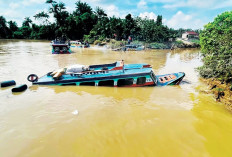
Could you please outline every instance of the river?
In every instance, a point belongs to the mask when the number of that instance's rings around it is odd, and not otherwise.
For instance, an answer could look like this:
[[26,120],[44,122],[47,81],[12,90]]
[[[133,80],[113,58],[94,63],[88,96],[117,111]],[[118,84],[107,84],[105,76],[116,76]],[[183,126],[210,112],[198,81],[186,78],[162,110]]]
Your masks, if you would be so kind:
[[[232,156],[232,114],[220,103],[215,101],[212,95],[203,92],[208,86],[201,82],[195,68],[202,65],[199,49],[192,49],[169,51],[171,50],[154,50],[135,52],[116,52],[100,48],[74,49],[72,54],[56,55],[51,55],[49,41],[0,40],[0,81],[15,79],[17,84],[26,84],[30,87],[25,92],[14,94],[10,91],[12,87],[0,88],[0,157],[20,157],[31,156],[35,157],[66,156],[78,156],[82,157],[105,156],[115,157],[122,156],[130,157],[153,156],[176,156],[180,157],[193,156]],[[180,86],[123,88],[105,87],[65,86],[33,86],[26,79],[29,74],[34,73],[41,76],[52,70],[78,63],[86,65],[93,64],[112,63],[124,59],[126,63],[147,63],[151,64],[156,75],[175,72],[185,72],[186,76]]]

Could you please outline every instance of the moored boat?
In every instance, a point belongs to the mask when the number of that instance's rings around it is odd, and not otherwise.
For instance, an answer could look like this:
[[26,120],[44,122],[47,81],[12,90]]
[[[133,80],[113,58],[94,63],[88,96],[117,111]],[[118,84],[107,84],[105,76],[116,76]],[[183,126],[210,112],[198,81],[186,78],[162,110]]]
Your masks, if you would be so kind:
[[71,50],[69,44],[65,42],[54,42],[51,44],[52,48],[52,54],[70,54],[71,52]]
[[[75,85],[79,86],[83,85],[92,86],[101,86],[124,87],[129,87],[152,86],[157,86],[174,85],[179,84],[185,75],[183,72],[169,74],[163,75],[155,75],[150,64],[126,64],[122,61],[117,61],[117,62],[110,64],[91,65],[89,66],[79,65],[75,65],[65,68],[60,69],[49,73],[39,78],[33,74],[28,76],[28,80],[32,82],[35,85],[63,85],[61,86],[70,85]],[[33,79],[29,78],[33,77]]]
[[79,41],[70,41],[70,45],[72,45],[69,47],[80,48],[84,47],[84,45]]

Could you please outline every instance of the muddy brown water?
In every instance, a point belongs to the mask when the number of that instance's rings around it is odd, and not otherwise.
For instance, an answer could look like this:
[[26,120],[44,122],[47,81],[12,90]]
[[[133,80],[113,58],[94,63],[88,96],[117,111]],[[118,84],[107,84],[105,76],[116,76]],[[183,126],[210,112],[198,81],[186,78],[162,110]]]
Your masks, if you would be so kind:
[[[103,48],[73,49],[74,53],[69,55],[51,55],[49,41],[2,40],[0,40],[0,81],[15,79],[17,84],[27,84],[30,88],[23,93],[11,94],[11,87],[0,89],[0,157],[31,156],[35,157],[48,156],[90,156],[129,156],[133,157],[140,156],[206,156],[232,156],[232,114],[226,110],[222,104],[215,101],[212,95],[200,91],[207,87],[200,80],[195,68],[202,65],[198,49],[178,50],[173,51],[165,50],[155,50],[135,52],[114,52]],[[147,63],[151,64],[156,74],[162,74],[176,72],[185,72],[186,76],[180,86],[124,88],[102,87],[68,86],[33,86],[26,79],[29,74],[34,73],[41,76],[52,70],[77,63],[87,65],[91,64],[112,63],[124,59],[126,63]]]

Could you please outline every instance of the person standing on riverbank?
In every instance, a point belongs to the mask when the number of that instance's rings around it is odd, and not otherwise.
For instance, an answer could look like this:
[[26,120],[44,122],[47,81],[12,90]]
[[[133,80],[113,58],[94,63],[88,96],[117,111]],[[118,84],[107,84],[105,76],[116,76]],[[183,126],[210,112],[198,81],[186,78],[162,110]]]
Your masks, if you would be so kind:
[[128,43],[129,45],[132,41],[132,37],[130,35],[128,38]]

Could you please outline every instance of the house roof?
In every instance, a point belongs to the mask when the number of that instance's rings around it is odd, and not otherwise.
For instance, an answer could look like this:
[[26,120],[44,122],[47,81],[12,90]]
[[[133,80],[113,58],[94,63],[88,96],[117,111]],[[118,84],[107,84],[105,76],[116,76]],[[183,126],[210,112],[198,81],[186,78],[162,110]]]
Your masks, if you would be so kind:
[[199,34],[193,31],[188,31],[184,33],[192,35],[197,35]]

